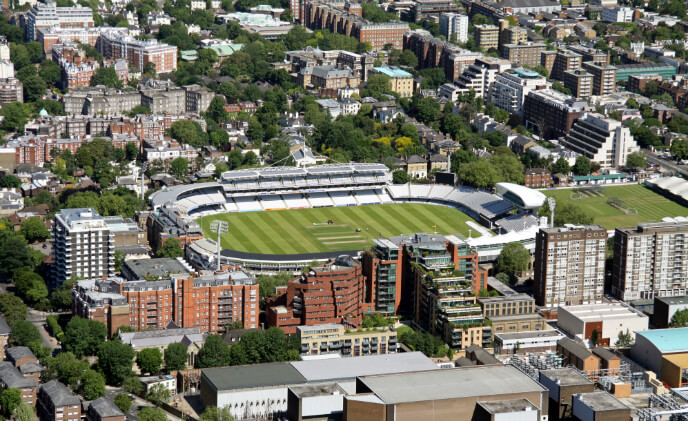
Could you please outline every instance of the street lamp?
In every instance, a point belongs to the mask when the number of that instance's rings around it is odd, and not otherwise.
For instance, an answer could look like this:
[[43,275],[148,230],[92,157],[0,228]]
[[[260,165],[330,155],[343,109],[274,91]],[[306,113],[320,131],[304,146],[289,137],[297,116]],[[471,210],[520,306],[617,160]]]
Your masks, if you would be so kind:
[[213,220],[210,225],[210,230],[215,233],[217,233],[217,271],[221,271],[221,248],[220,244],[221,236],[228,232],[228,222],[220,220]]
[[554,225],[554,212],[556,205],[556,200],[552,197],[548,197],[548,199],[547,200],[551,215],[550,216],[550,227],[552,228]]

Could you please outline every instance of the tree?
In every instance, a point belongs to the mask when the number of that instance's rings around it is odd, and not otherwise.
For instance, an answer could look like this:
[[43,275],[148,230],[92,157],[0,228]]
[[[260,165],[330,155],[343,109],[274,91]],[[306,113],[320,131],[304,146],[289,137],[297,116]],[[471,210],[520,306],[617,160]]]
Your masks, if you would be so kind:
[[672,143],[670,148],[670,152],[675,159],[680,160],[688,158],[688,140],[680,139],[675,139]]
[[55,309],[67,309],[71,307],[72,303],[72,291],[74,283],[77,281],[76,277],[72,277],[62,282],[62,284],[57,288],[53,290],[50,296],[50,300],[52,304]]
[[635,99],[636,98],[630,98],[625,102],[626,107],[633,109],[637,109],[640,107]]
[[28,102],[33,102],[43,97],[46,93],[47,86],[45,81],[40,77],[36,75],[28,77],[23,80],[24,88],[24,100]]
[[440,104],[433,98],[427,97],[429,98],[424,98],[419,101],[416,109],[416,113],[419,120],[424,123],[429,124],[439,119],[440,113]]
[[21,182],[19,178],[11,174],[6,174],[0,178],[0,188],[15,188],[17,189],[21,187]]
[[684,309],[676,312],[672,317],[669,324],[669,328],[673,328],[688,327],[688,309]]
[[512,151],[506,147],[498,147],[488,161],[492,166],[497,174],[498,181],[507,182],[518,184],[523,184],[525,180],[524,167],[522,163]]
[[234,417],[231,415],[230,408],[227,406],[220,408],[213,406],[208,406],[204,411],[199,417],[199,421],[234,421]]
[[22,221],[20,230],[21,234],[25,237],[28,242],[31,243],[38,241],[42,241],[50,237],[50,232],[45,226],[39,217],[31,217]]
[[41,276],[28,267],[23,267],[16,270],[13,274],[14,283],[20,295],[29,303],[34,304],[39,302],[48,296],[48,290],[44,280]]
[[618,335],[618,338],[615,344],[616,347],[628,347],[632,342],[632,338],[629,330],[627,328],[626,332],[620,331]]
[[32,260],[31,253],[25,239],[20,233],[10,230],[0,230],[0,274],[9,274],[22,267],[34,267]]
[[[554,225],[557,226],[562,226],[566,224],[583,225],[588,225],[593,223],[593,218],[577,205],[567,202],[557,204],[555,212]],[[550,217],[551,213],[550,212],[548,202],[538,211],[538,216],[543,217]]]
[[159,408],[145,407],[137,412],[137,417],[139,421],[167,421],[167,417],[164,411]]
[[170,393],[169,389],[162,384],[159,383],[151,387],[146,395],[146,399],[152,402],[157,406],[159,406],[170,398]]
[[121,384],[124,380],[131,376],[131,371],[135,354],[133,348],[129,345],[116,340],[111,340],[101,344],[98,349],[97,355],[98,359],[98,367],[100,372],[103,373],[108,384],[115,385]]
[[113,67],[99,67],[95,72],[92,78],[91,86],[105,85],[104,86],[112,88],[122,88],[122,82],[118,75]]
[[416,55],[410,50],[403,50],[400,55],[399,62],[401,65],[408,66],[413,68],[417,68],[418,66],[418,59]]
[[600,334],[598,330],[597,329],[593,329],[592,333],[591,331],[590,341],[592,345],[592,347],[596,347],[598,345],[600,338]]
[[393,183],[396,184],[405,184],[410,182],[410,177],[408,173],[406,171],[402,170],[397,170],[393,172]]
[[492,20],[485,16],[481,14],[476,14],[472,17],[471,22],[474,26],[477,25],[490,25],[493,23]]
[[366,83],[366,95],[373,97],[378,97],[383,94],[391,92],[391,85],[390,78],[383,74],[370,75]]
[[196,148],[199,148],[208,144],[208,138],[206,134],[199,123],[191,120],[184,119],[174,122],[170,128],[170,136],[181,143],[188,144]]
[[170,166],[170,173],[174,176],[178,178],[188,175],[188,160],[183,157],[179,157],[171,161]]
[[647,164],[645,154],[639,150],[628,155],[625,167],[629,169],[641,168],[645,168]]
[[505,245],[498,258],[497,265],[500,272],[505,273],[513,277],[517,276],[523,272],[528,268],[530,261],[530,254],[526,248],[520,242],[512,242]]
[[221,122],[226,121],[230,118],[225,108],[225,101],[219,96],[215,96],[211,101],[207,111],[208,116],[218,123]]
[[127,395],[123,393],[118,393],[113,400],[115,404],[123,413],[127,413],[131,407],[131,399]]
[[38,419],[32,407],[24,402],[21,402],[17,407],[15,411],[14,417],[16,421],[37,421]]
[[160,370],[163,361],[162,354],[158,348],[147,348],[140,351],[139,352],[136,359],[136,362],[139,368],[142,373],[157,374]]
[[165,257],[172,258],[183,257],[183,252],[179,240],[176,238],[170,238],[165,241],[162,246],[157,252],[157,257]]
[[25,320],[27,316],[27,306],[23,301],[12,292],[7,292],[0,295],[0,311],[4,316],[8,324],[12,326],[18,322],[18,321]]
[[12,331],[10,337],[11,343],[16,346],[27,346],[32,343],[36,341],[41,341],[41,337],[39,332],[37,328],[30,322],[25,320],[21,320],[16,322],[12,326]]
[[71,319],[67,324],[65,328],[65,333],[62,340],[64,348],[68,351],[73,353],[78,359],[86,355],[94,355],[98,352],[99,346],[105,339],[107,335],[107,329],[104,323],[93,320],[86,319],[76,316]]
[[227,344],[223,341],[222,337],[216,334],[213,334],[208,336],[203,346],[199,352],[196,360],[196,364],[198,368],[216,367],[229,365],[231,360],[229,348]]
[[60,79],[60,66],[55,62],[51,60],[45,60],[40,63],[39,75],[44,81],[48,86],[54,87]]
[[573,168],[573,172],[577,175],[582,176],[589,175],[591,171],[591,163],[588,158],[584,156],[579,156],[576,160],[575,164]]
[[126,391],[135,395],[139,395],[144,391],[144,386],[142,382],[138,378],[134,376],[130,376],[123,381],[122,385],[122,389]]
[[11,417],[16,409],[22,402],[21,395],[21,391],[18,389],[8,388],[3,390],[0,394],[0,409],[2,410],[2,414],[7,418]]
[[567,175],[571,170],[570,164],[568,162],[564,157],[560,157],[552,166],[552,172],[556,174],[557,173]]
[[186,363],[188,360],[188,354],[187,347],[181,343],[174,343],[169,345],[165,351],[164,356],[164,360],[167,371],[178,370],[182,370],[186,368]]
[[362,327],[364,328],[381,327],[385,327],[389,325],[389,321],[385,317],[377,313],[365,316],[362,322]]
[[88,400],[94,400],[105,395],[105,380],[101,374],[94,370],[87,370],[81,378],[79,392]]
[[483,159],[480,159],[475,161],[462,164],[458,170],[458,174],[459,178],[463,184],[479,188],[491,188],[496,184],[498,176],[493,166]]

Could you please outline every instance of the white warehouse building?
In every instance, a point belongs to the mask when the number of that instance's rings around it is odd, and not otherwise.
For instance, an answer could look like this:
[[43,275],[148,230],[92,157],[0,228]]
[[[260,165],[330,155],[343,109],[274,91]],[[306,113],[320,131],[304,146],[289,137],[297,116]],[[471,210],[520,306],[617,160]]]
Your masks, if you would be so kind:
[[599,304],[589,304],[570,306],[563,306],[558,308],[558,316],[557,327],[569,334],[584,341],[590,340],[595,330],[598,334],[598,344],[604,346],[612,346],[617,340],[620,332],[628,333],[635,339],[635,332],[649,329],[649,317],[641,312],[623,303],[601,303]]

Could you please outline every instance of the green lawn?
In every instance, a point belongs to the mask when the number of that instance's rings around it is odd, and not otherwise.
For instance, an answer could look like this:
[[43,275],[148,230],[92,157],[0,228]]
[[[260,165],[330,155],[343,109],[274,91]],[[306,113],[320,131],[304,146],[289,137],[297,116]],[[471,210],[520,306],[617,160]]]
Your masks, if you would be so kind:
[[[359,206],[230,213],[204,217],[198,220],[207,238],[213,238],[217,235],[209,231],[209,225],[214,220],[221,219],[229,222],[229,233],[222,237],[222,247],[238,251],[271,254],[289,254],[338,251],[363,249],[371,245],[373,239],[379,237],[380,233],[384,237],[421,232],[434,232],[433,225],[437,225],[437,232],[443,234],[462,234],[467,236],[469,227],[465,222],[474,220],[459,210],[443,206],[423,204],[388,204]],[[332,219],[335,224],[327,225],[328,219]]]
[[[625,226],[635,226],[639,223],[651,221],[658,221],[665,217],[688,216],[688,208],[676,203],[665,197],[642,185],[628,185],[626,186],[618,186],[602,187],[601,193],[589,195],[585,193],[581,199],[572,199],[572,196],[579,196],[574,189],[542,190],[544,194],[555,198],[558,203],[570,202],[582,208],[593,217],[594,222],[608,229]],[[629,214],[607,203],[610,197],[618,198],[625,203],[624,209],[637,210],[637,215]]]

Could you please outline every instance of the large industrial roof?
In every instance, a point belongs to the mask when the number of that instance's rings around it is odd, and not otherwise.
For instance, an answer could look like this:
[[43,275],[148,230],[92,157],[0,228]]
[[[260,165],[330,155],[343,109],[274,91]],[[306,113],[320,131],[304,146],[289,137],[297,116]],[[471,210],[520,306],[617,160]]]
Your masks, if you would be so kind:
[[437,365],[420,352],[376,355],[336,359],[301,361],[291,363],[294,368],[310,382],[354,378],[358,376],[386,374],[392,373],[433,370],[438,369]]
[[306,379],[288,362],[277,362],[279,363],[260,364],[214,368],[202,370],[203,376],[219,391],[237,389],[246,389],[285,385],[293,385],[306,383]]
[[688,328],[672,328],[670,329],[660,329],[635,332],[637,336],[642,336],[652,343],[661,353],[668,353],[682,351],[688,351]]
[[545,388],[512,366],[493,365],[489,366],[464,367],[452,369],[444,369],[422,372],[375,376],[365,376],[358,379],[386,404],[395,404],[409,402],[427,401],[508,394],[514,394],[545,391]]

